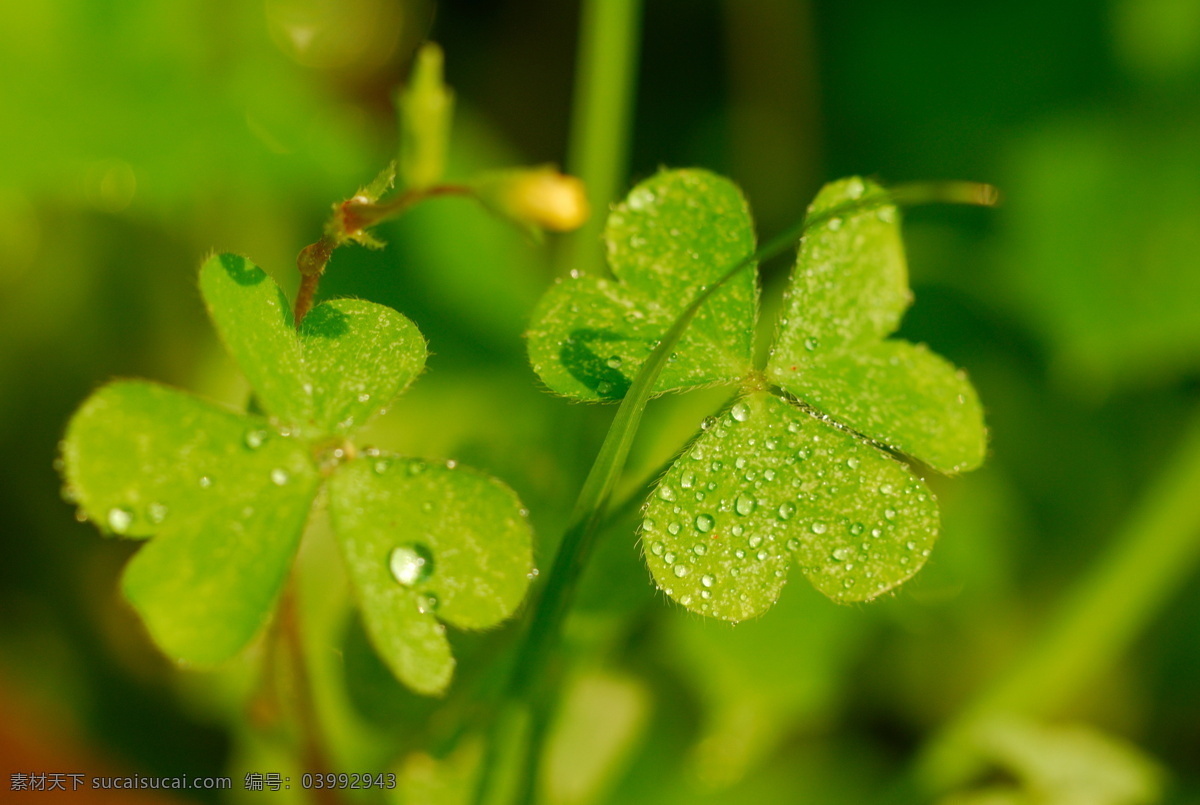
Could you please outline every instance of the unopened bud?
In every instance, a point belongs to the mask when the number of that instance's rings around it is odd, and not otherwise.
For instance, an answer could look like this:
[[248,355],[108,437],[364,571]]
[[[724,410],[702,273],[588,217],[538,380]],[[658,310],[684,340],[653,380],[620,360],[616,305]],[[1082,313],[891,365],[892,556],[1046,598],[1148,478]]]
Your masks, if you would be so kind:
[[583,184],[578,178],[563,174],[551,166],[540,166],[535,168],[517,169],[489,174],[475,184],[479,199],[491,210],[520,224],[550,231],[563,232],[579,228],[589,217],[589,206]]

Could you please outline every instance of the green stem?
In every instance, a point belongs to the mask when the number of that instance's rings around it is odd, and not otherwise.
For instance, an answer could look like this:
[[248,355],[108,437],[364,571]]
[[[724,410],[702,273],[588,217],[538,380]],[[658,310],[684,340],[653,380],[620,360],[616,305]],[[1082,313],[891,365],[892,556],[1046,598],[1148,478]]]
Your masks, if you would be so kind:
[[1014,664],[933,740],[919,759],[917,773],[928,788],[942,790],[963,784],[977,768],[971,749],[974,730],[996,716],[1045,717],[1054,714],[1082,692],[1088,684],[1127,651],[1131,643],[1195,571],[1200,558],[1200,442],[1200,412],[1190,426],[1174,458],[1159,475],[1105,553],[1068,594],[1036,640]]
[[601,257],[600,240],[608,206],[617,196],[627,170],[630,125],[636,77],[641,8],[641,0],[583,0],[579,32],[580,39],[566,172],[583,179],[593,214],[587,223],[567,239],[561,252],[563,273],[570,269],[593,272],[600,268]]

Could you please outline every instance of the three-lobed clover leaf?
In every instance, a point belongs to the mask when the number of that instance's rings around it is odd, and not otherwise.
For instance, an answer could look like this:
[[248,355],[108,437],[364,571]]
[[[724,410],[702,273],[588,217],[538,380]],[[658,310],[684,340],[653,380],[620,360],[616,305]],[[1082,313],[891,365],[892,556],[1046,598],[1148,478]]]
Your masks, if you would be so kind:
[[530,529],[515,494],[494,478],[463,468],[357,449],[346,438],[405,389],[424,368],[426,344],[413,323],[390,308],[359,300],[337,299],[315,307],[296,330],[286,298],[267,274],[240,256],[220,255],[207,260],[200,271],[201,291],[220,336],[249,379],[262,415],[230,412],[180,391],[145,381],[115,381],[95,392],[72,417],[62,446],[67,486],[86,516],[110,534],[154,538],[128,563],[122,589],[165,652],[181,661],[203,665],[220,663],[244,647],[262,627],[281,591],[319,487],[327,486],[332,523],[373,643],[396,675],[415,690],[436,694],[449,684],[454,664],[442,622],[470,630],[493,625],[512,613],[524,595],[532,562]]
[[[681,339],[672,363],[653,388],[663,391],[707,383],[740,383],[743,389],[728,408],[705,422],[703,431],[664,474],[645,508],[641,539],[647,563],[659,588],[693,611],[736,622],[762,613],[777,600],[793,562],[822,593],[837,601],[869,600],[905,582],[924,564],[940,528],[936,502],[921,478],[888,450],[906,454],[942,472],[963,472],[981,464],[987,440],[979,400],[965,376],[923,346],[885,338],[894,332],[911,299],[897,211],[878,186],[854,177],[827,185],[814,201],[765,372],[750,365],[758,293],[753,270],[742,270],[728,282],[736,291],[717,290]],[[611,292],[599,303],[596,289],[612,290],[608,281],[580,277],[556,286],[539,307],[530,330],[530,357],[541,379],[555,392],[587,400],[622,396],[650,349],[620,353],[620,381],[608,374],[610,393],[599,393],[579,367],[603,367],[612,345],[656,344],[676,316],[727,270],[753,254],[754,239],[748,215],[733,184],[702,171],[665,171],[635,188],[609,221],[609,252],[615,275],[640,258],[657,279],[637,297]],[[657,258],[657,254],[697,254],[686,261]],[[637,238],[614,237],[614,233],[637,232]]]

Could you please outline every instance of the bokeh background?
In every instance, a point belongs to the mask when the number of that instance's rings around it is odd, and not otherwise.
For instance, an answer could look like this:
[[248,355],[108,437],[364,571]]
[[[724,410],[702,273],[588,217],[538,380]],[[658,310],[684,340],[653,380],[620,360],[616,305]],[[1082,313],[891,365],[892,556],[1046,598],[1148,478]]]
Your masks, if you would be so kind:
[[[821,182],[855,173],[893,182],[946,178],[994,182],[1006,197],[1000,210],[921,208],[905,216],[915,302],[901,330],[968,369],[986,405],[992,443],[986,468],[960,479],[937,479],[945,532],[925,571],[891,598],[842,608],[796,582],[767,616],[734,629],[690,615],[651,589],[630,518],[609,530],[570,630],[571,679],[545,762],[547,802],[931,802],[908,778],[923,747],[1034,649],[1057,611],[1106,566],[1117,595],[1047,641],[1080,646],[1081,668],[1046,681],[1049,692],[986,752],[992,764],[954,802],[1027,803],[1200,802],[1200,439],[1200,260],[1200,4],[1194,0],[812,0],[645,0],[626,187],[660,167],[706,166],[743,184],[764,237],[796,219]],[[441,42],[458,99],[453,171],[566,161],[579,24],[577,3],[558,0],[48,0],[0,5],[0,765],[9,771],[212,775],[286,769],[287,759],[246,725],[247,662],[220,674],[179,671],[157,653],[117,591],[120,568],[135,549],[75,520],[52,463],[67,417],[90,391],[113,376],[146,376],[240,406],[247,389],[206,323],[194,277],[211,250],[243,252],[293,290],[295,253],[318,236],[330,205],[369,180],[396,150],[392,96],[421,40]],[[384,447],[466,461],[506,479],[531,509],[543,567],[614,409],[569,404],[541,391],[525,360],[521,332],[538,294],[565,266],[562,243],[533,244],[465,200],[440,200],[383,229],[385,251],[339,250],[321,290],[391,304],[416,321],[431,343],[429,371],[371,434]],[[406,694],[385,675],[354,622],[334,613],[323,637],[320,683],[343,692],[321,705],[345,772],[393,767],[446,731],[438,705]],[[630,472],[632,485],[677,450],[722,396],[702,393],[653,403]],[[513,629],[456,639],[466,679],[487,674],[513,637]],[[1093,782],[1104,767],[1118,778],[1097,785],[1055,783],[1076,761]],[[787,260],[766,266],[767,306],[777,299]],[[225,801],[299,796],[232,792]]]

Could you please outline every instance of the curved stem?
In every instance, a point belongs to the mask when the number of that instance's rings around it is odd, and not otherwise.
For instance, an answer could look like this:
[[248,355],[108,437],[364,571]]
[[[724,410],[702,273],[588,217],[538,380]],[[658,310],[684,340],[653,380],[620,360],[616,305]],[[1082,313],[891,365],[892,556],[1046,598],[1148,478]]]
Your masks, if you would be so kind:
[[366,230],[378,224],[398,217],[422,200],[447,195],[475,196],[475,189],[466,185],[446,184],[407,190],[385,201],[374,201],[362,195],[355,196],[335,205],[333,215],[326,226],[326,233],[321,239],[303,248],[297,258],[297,266],[301,275],[301,283],[295,300],[293,314],[294,324],[298,328],[313,305],[320,280],[335,248],[349,241],[372,243]]

